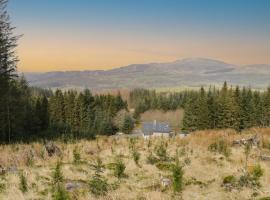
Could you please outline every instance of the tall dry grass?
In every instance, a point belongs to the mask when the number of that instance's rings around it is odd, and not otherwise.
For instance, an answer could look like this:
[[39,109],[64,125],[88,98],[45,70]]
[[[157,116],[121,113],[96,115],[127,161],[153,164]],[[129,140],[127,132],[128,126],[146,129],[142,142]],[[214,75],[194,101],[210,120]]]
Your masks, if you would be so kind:
[[[115,190],[111,190],[106,197],[100,197],[100,199],[178,199],[248,199],[254,198],[255,191],[258,197],[270,196],[270,162],[259,160],[260,154],[270,155],[270,149],[261,146],[252,148],[249,161],[249,167],[259,163],[263,168],[265,173],[261,180],[262,187],[257,190],[250,188],[244,188],[238,191],[226,192],[221,186],[222,181],[225,176],[232,175],[239,176],[245,164],[245,156],[243,147],[231,145],[233,140],[244,138],[248,138],[256,134],[264,141],[270,141],[270,129],[259,129],[257,128],[238,133],[232,130],[208,130],[195,132],[185,138],[152,138],[149,146],[149,141],[138,138],[135,144],[136,149],[141,155],[138,167],[134,162],[129,147],[129,138],[123,137],[99,137],[95,140],[90,141],[82,140],[72,143],[64,143],[56,140],[55,144],[61,149],[62,155],[49,157],[41,143],[3,145],[0,146],[0,165],[7,170],[5,174],[0,175],[0,184],[5,183],[5,189],[0,192],[0,199],[20,200],[23,199],[52,199],[51,192],[52,173],[58,161],[62,161],[62,166],[65,182],[75,181],[84,183],[86,187],[69,192],[73,199],[97,199],[89,191],[87,184],[92,174],[94,173],[90,166],[94,162],[97,157],[100,157],[105,165],[114,162],[115,156],[120,155],[125,163],[127,178],[123,178],[120,182],[119,187]],[[180,160],[184,168],[184,177],[187,184],[184,188],[183,194],[174,195],[171,189],[163,190],[160,186],[160,180],[164,177],[170,177],[170,172],[161,170],[154,165],[147,163],[147,158],[149,151],[154,152],[155,147],[163,140],[168,144],[167,151],[169,157],[174,158],[179,151]],[[231,150],[231,155],[226,159],[222,154],[208,151],[209,145],[221,140],[225,140]],[[23,194],[19,189],[19,175],[23,170],[29,186],[29,191]],[[118,181],[110,170],[106,168],[104,175],[110,184]],[[79,152],[82,162],[78,164],[74,164],[73,151],[76,147]]]

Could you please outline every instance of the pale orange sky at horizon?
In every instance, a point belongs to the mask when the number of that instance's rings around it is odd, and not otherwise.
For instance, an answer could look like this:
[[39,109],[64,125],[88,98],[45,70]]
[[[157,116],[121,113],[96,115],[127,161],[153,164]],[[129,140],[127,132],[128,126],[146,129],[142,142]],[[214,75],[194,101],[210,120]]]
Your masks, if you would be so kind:
[[60,39],[43,36],[37,38],[29,37],[25,35],[19,40],[18,54],[20,61],[18,64],[18,72],[35,72],[58,71],[91,70],[111,69],[132,64],[139,64],[157,62],[172,62],[180,59],[192,57],[202,57],[220,60],[232,64],[240,65],[251,64],[270,64],[270,59],[268,56],[268,48],[265,44],[257,45],[243,43],[236,46],[237,41],[220,42],[219,40],[212,39],[212,41],[207,40],[189,39],[171,39],[157,38],[147,39],[138,37],[136,38],[117,38],[119,37],[110,38],[94,37],[94,40],[79,38],[75,39],[71,37],[65,37]]
[[23,36],[18,43],[18,54],[20,61],[18,65],[18,72],[35,72],[81,70],[88,70],[109,69],[134,64],[160,62],[171,62],[184,58],[197,57],[210,58],[237,65],[254,64],[270,64],[270,28],[269,24],[270,14],[270,1],[225,0],[221,1],[206,0],[202,1],[194,0],[179,0],[175,1],[153,0],[142,1],[122,0],[107,1],[103,0],[80,0],[76,1],[56,0],[39,1],[35,0],[11,0],[8,5],[8,11],[11,18],[12,26],[16,26],[15,33]]

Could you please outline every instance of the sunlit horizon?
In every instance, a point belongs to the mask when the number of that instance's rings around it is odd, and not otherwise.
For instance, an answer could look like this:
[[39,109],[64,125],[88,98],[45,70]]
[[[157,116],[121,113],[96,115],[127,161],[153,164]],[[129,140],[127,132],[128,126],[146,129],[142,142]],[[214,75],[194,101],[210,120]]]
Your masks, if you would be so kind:
[[105,70],[133,64],[160,62],[171,62],[184,58],[197,57],[210,58],[237,65],[258,64],[270,64],[270,43],[269,39],[270,31],[269,21],[270,17],[269,9],[270,5],[269,1],[240,0],[236,1],[231,0],[219,2],[211,0],[201,1],[192,0],[188,1],[182,0],[178,1],[148,0],[143,2],[118,0],[112,2],[101,0],[85,1],[87,0],[75,1],[54,0],[40,1],[30,0],[26,1],[16,0],[11,0],[8,7],[13,25],[17,27],[16,33],[24,35],[19,41],[18,54],[20,61],[17,68],[21,72],[70,71],[79,70]]

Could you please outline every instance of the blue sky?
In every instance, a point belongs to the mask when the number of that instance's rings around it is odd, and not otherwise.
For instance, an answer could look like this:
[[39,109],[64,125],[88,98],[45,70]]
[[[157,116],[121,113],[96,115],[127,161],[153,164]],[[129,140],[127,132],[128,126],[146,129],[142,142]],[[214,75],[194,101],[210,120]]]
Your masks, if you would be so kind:
[[[74,69],[70,66],[86,68],[112,68],[117,66],[135,62],[167,61],[184,57],[211,57],[241,64],[260,63],[270,63],[270,20],[270,1],[266,0],[136,0],[22,0],[11,0],[8,7],[13,24],[17,27],[17,32],[24,34],[19,51],[22,62],[21,66],[23,70],[44,70],[54,68]],[[48,60],[50,56],[48,41],[59,44],[51,47],[63,52],[60,48],[76,43],[69,52],[58,54],[64,58],[75,52],[80,52],[79,60],[74,59],[64,62],[62,67],[60,58],[55,62]],[[27,49],[42,48],[44,44],[44,50],[38,55],[33,54],[35,50],[26,53]],[[44,62],[44,66],[38,66],[39,59]],[[32,55],[39,58],[31,62]]]

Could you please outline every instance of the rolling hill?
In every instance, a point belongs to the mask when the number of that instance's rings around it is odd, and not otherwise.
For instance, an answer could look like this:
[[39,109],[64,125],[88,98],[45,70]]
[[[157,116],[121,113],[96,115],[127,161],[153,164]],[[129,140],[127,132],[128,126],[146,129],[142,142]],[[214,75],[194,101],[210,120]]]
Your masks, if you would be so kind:
[[239,66],[212,59],[200,58],[189,58],[181,60],[177,60],[173,62],[163,63],[135,64],[109,70],[75,71],[61,71],[41,73],[25,73],[24,75],[31,86],[36,86],[46,88],[60,88],[64,89],[69,88],[81,89],[85,88],[89,88],[93,90],[129,88],[135,88],[139,87],[146,88],[177,87],[194,87],[213,84],[218,85],[222,84],[225,80],[234,85],[241,85],[250,86],[254,88],[262,88],[270,85],[270,65],[262,64]]

